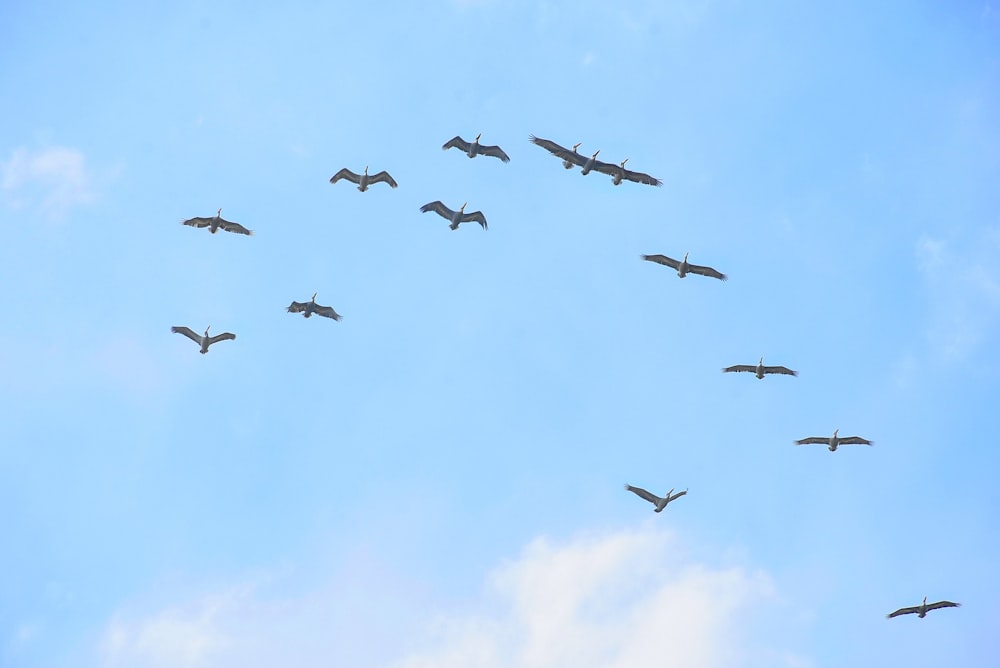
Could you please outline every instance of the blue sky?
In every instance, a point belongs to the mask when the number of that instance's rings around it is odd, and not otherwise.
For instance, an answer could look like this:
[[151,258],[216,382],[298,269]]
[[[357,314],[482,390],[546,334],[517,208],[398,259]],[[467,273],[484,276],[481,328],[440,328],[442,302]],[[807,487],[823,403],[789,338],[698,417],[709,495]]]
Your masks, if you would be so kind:
[[[0,24],[3,137],[0,143],[0,272],[7,316],[0,340],[0,533],[0,665],[21,667],[382,666],[388,668],[672,664],[691,666],[983,665],[1000,654],[1000,493],[997,486],[1000,382],[1000,7],[985,2],[889,3],[587,2],[286,3],[180,2],[152,6],[13,1]],[[531,133],[662,178],[660,189],[564,170],[527,136]],[[485,212],[490,230],[467,224],[456,231],[418,207],[435,199]],[[729,274],[725,284],[640,261],[639,254],[684,255]],[[511,155],[510,164],[439,149],[450,137],[477,135]],[[793,448],[792,440],[839,430],[873,439],[874,448]],[[209,234],[178,223],[219,209],[256,235]],[[760,358],[799,370],[799,378],[720,374],[719,368]],[[326,182],[339,168],[391,172],[399,189]],[[923,598],[959,600],[964,607],[886,621],[884,614]],[[661,514],[621,486],[691,490]],[[344,321],[291,316],[283,308],[316,292]],[[204,356],[171,325],[237,333]]]

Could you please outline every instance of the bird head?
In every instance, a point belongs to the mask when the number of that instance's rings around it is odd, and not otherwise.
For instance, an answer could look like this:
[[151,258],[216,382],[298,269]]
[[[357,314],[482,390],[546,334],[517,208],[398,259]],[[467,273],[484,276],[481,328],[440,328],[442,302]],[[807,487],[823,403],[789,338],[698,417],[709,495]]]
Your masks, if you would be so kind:
[[208,336],[210,327],[210,324],[206,329],[204,333],[205,336]]
[[833,435],[835,437],[837,437],[839,430],[839,428],[834,430]]
[[578,148],[578,147],[582,145],[582,141],[578,143],[574,144],[572,148],[573,148],[574,152],[576,152]]
[[924,596],[923,599],[922,604],[925,605],[926,605],[926,596]]
[[686,252],[684,256],[684,261],[687,262],[688,258],[689,252]]
[[475,139],[476,142],[478,142],[480,138],[482,133],[478,133]]
[[318,293],[319,292],[314,292],[311,299],[314,303],[316,298],[316,297]]
[[367,176],[369,166],[367,164],[364,171],[364,172]]
[[620,163],[621,168],[623,168],[624,170],[625,165],[628,161],[629,159],[627,158]]
[[221,209],[220,207],[217,211],[217,216],[221,216]]
[[762,365],[763,356],[761,356],[759,362],[760,365]]
[[671,488],[668,492],[667,491],[666,498],[669,499],[673,492],[675,488]]
[[593,154],[592,158],[596,159],[597,155],[599,154],[600,150],[598,150]]
[[460,207],[460,211],[463,212],[467,205],[467,201],[466,203],[462,203],[464,204]]

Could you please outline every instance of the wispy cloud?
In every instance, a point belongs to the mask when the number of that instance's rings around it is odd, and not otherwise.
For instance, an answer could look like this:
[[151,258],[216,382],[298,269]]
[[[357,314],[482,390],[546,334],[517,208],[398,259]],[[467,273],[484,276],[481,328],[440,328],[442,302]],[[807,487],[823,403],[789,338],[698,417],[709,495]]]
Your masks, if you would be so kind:
[[95,198],[91,175],[85,164],[84,155],[76,149],[65,147],[52,147],[34,151],[22,147],[14,150],[8,160],[0,162],[0,191],[7,206],[17,209],[38,208],[51,217],[62,217],[71,208],[93,202]]

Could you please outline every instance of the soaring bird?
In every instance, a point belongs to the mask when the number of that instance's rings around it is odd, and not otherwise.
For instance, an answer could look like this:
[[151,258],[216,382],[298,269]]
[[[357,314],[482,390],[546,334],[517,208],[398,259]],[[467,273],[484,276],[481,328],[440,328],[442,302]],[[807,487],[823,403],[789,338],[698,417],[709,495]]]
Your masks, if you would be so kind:
[[613,181],[613,185],[620,185],[623,179],[639,183],[658,187],[662,185],[662,181],[647,174],[633,171],[625,169],[625,164],[629,159],[625,159],[618,165],[609,165],[608,163],[598,162],[594,168],[597,171],[611,175]]
[[220,341],[236,339],[236,335],[231,333],[227,332],[214,336],[209,336],[209,332],[210,326],[206,328],[204,335],[200,336],[187,327],[179,327],[175,326],[170,328],[172,332],[184,335],[200,345],[200,351],[203,355],[208,352],[209,346]]
[[839,429],[836,429],[831,437],[810,437],[795,441],[795,445],[820,444],[827,445],[829,450],[832,452],[836,451],[839,446],[844,445],[873,445],[873,442],[858,436],[842,437],[838,436]]
[[764,366],[762,361],[764,357],[761,357],[757,365],[736,365],[728,367],[722,369],[723,372],[753,372],[758,379],[763,379],[766,374],[780,374],[798,376],[797,372],[786,367],[782,366]]
[[359,175],[352,172],[348,168],[343,168],[330,178],[330,183],[333,184],[342,179],[346,179],[358,185],[358,190],[362,192],[366,191],[370,185],[382,182],[389,184],[392,188],[396,188],[398,184],[386,171],[381,171],[373,175],[368,175],[368,166],[366,166],[363,174]]
[[472,221],[478,222],[484,230],[488,229],[487,222],[482,212],[478,211],[470,213],[463,213],[467,203],[466,201],[458,211],[451,210],[440,201],[435,201],[424,205],[420,209],[421,212],[433,211],[450,221],[450,229],[454,230],[458,229],[459,224]]
[[529,135],[529,138],[531,142],[544,148],[552,154],[563,160],[563,165],[566,169],[570,169],[574,166],[580,166],[582,174],[585,175],[591,171],[600,167],[609,168],[614,168],[615,166],[597,160],[596,158],[600,151],[595,152],[591,157],[587,157],[578,153],[576,149],[580,146],[580,143],[574,145],[572,151],[550,140],[544,139]]
[[725,281],[728,279],[727,275],[719,272],[711,267],[689,264],[687,260],[689,253],[685,253],[684,259],[681,262],[661,254],[651,255],[641,255],[641,259],[653,262],[676,269],[679,277],[684,278],[688,273],[692,273],[715,278]]
[[342,317],[332,307],[319,305],[315,302],[317,293],[314,293],[309,302],[301,303],[293,301],[287,309],[287,312],[294,313],[303,313],[304,318],[309,318],[314,313],[320,316],[330,318],[336,321],[340,321]]
[[659,497],[644,489],[626,484],[625,489],[634,493],[640,497],[654,504],[654,512],[660,513],[666,507],[668,503],[678,498],[687,494],[687,489],[672,495],[674,487],[663,497]]
[[465,152],[469,158],[473,158],[480,154],[497,158],[506,164],[510,160],[508,156],[499,146],[483,145],[479,143],[481,132],[472,143],[467,142],[459,136],[454,137],[442,146],[443,151],[452,148],[458,148]]
[[960,607],[961,604],[948,601],[943,601],[927,604],[927,598],[925,595],[922,602],[919,606],[907,607],[899,609],[887,615],[887,619],[902,615],[915,613],[920,618],[924,618],[929,611],[949,607]]
[[182,221],[183,225],[191,226],[197,228],[209,228],[210,233],[215,234],[220,228],[228,232],[236,233],[246,235],[252,235],[253,232],[235,222],[229,221],[221,218],[221,208],[219,208],[215,217],[196,217]]

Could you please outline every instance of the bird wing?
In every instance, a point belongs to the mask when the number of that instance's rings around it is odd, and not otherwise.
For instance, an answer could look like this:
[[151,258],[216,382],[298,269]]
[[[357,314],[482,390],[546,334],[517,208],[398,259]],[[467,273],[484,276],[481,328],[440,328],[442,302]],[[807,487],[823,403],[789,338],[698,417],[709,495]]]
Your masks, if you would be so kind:
[[451,210],[440,201],[435,201],[424,205],[419,209],[425,213],[431,211],[438,213],[441,216],[449,219],[453,216],[455,212]]
[[176,327],[171,327],[171,332],[181,334],[200,344],[201,342],[201,337],[195,333],[188,327],[178,327],[174,326]]
[[655,506],[662,499],[642,488],[636,487],[626,484],[625,489],[654,504]]
[[488,229],[487,221],[484,215],[480,210],[475,212],[467,213],[463,214],[462,221],[460,222],[466,222],[473,221],[477,222],[482,226],[484,230]]
[[948,601],[941,601],[931,604],[927,604],[926,609],[929,610],[933,610],[941,608],[952,607],[961,607],[961,604]]
[[247,235],[253,235],[252,231],[235,222],[220,219],[220,227],[226,231],[229,232]]
[[839,445],[872,445],[873,442],[863,438],[856,436],[841,438],[839,440]]
[[344,167],[330,178],[330,183],[335,183],[342,179],[346,179],[358,185],[360,181],[360,175],[354,173]]
[[211,223],[214,217],[194,217],[189,219],[181,221],[183,225],[192,226],[192,227],[201,228],[208,227]]
[[209,346],[217,342],[227,340],[236,340],[236,335],[232,333],[226,332],[210,337],[209,340]]
[[624,178],[631,181],[639,183],[658,187],[662,186],[662,181],[647,174],[626,169],[622,169]]
[[470,144],[464,140],[459,136],[457,136],[447,142],[442,146],[442,150],[445,150],[456,147],[460,149],[465,152],[469,151]]
[[887,618],[892,618],[900,615],[918,613],[919,611],[918,607],[904,607],[906,608],[901,608],[887,615]]
[[301,303],[293,301],[287,309],[287,312],[296,313],[302,312],[306,309],[307,303]]
[[554,155],[580,166],[584,165],[588,158],[574,151],[565,148],[551,141],[530,135],[529,138],[531,142],[542,147]]
[[821,444],[825,445],[829,443],[829,437],[809,437],[795,441],[795,445]]
[[688,264],[688,272],[719,279],[723,281],[728,280],[728,277],[724,274],[710,267],[691,264]]
[[393,188],[397,187],[396,181],[385,171],[381,171],[376,174],[371,176],[369,181],[374,184],[375,183],[384,182],[388,184]]
[[321,306],[317,305],[313,311],[318,315],[334,319],[336,321],[341,321],[342,316],[337,313],[332,307],[326,306]]
[[613,164],[598,160],[595,160],[591,170],[608,175],[614,176],[615,174],[626,171],[618,164]]
[[768,374],[780,374],[797,376],[799,374],[797,372],[786,367],[782,366],[763,366],[763,373]]
[[480,153],[487,156],[498,158],[504,163],[508,163],[510,159],[506,153],[498,146],[494,145],[486,146],[488,145],[480,145]]
[[756,366],[750,365],[735,365],[722,369],[723,372],[756,372]]
[[668,501],[668,503],[678,498],[687,494],[688,490],[683,490],[683,491],[675,493],[675,494],[669,496]]
[[641,255],[641,259],[656,263],[676,269],[679,267],[679,261],[661,254],[654,255]]

